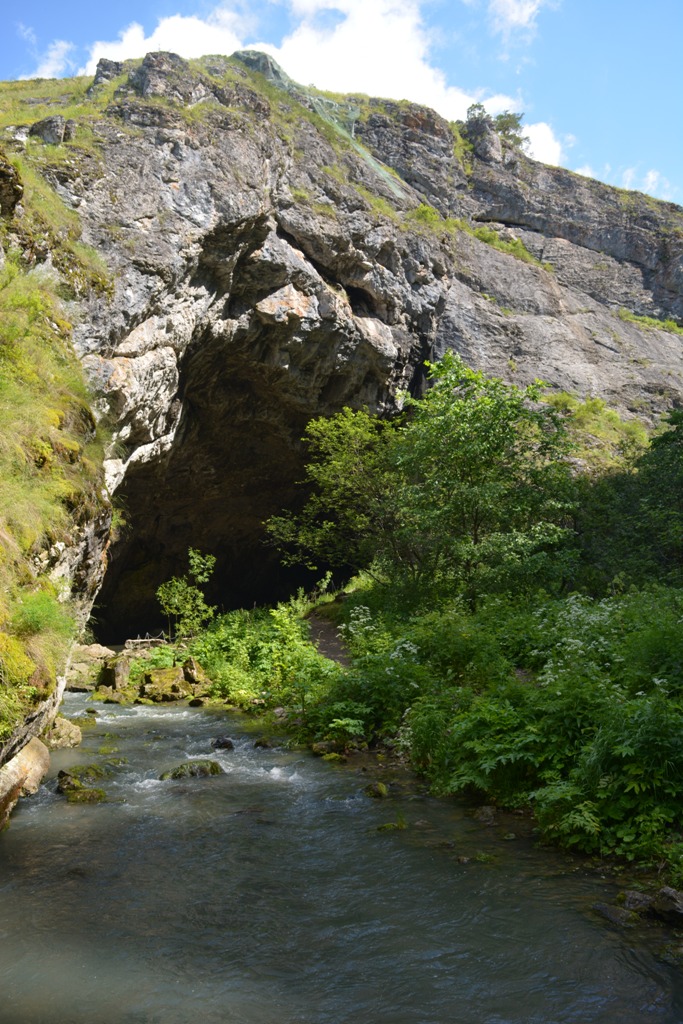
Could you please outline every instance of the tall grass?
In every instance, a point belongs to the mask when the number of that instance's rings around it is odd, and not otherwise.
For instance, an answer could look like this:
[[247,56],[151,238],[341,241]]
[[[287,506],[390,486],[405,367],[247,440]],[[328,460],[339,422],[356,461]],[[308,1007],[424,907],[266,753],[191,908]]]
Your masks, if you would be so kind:
[[56,543],[72,540],[81,509],[97,507],[99,500],[101,453],[81,369],[69,342],[70,327],[57,296],[58,280],[54,275],[26,270],[17,254],[9,254],[0,273],[0,740],[7,736],[29,709],[50,691],[75,629],[70,610],[45,573],[46,561],[40,555]]

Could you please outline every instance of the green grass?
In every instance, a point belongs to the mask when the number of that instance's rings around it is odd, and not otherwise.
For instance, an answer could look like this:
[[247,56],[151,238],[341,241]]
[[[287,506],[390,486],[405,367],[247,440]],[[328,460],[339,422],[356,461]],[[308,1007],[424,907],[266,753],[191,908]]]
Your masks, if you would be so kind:
[[354,189],[366,202],[374,212],[381,217],[397,222],[399,215],[396,210],[385,198],[376,195],[365,187],[357,183],[353,183]]
[[551,264],[541,262],[528,251],[521,240],[517,238],[509,241],[500,238],[499,234],[491,227],[483,225],[474,229],[473,233],[474,237],[488,245],[525,263],[539,267],[551,273],[553,269]]
[[620,308],[618,315],[620,319],[626,322],[631,322],[647,330],[658,330],[683,336],[683,326],[672,319],[663,320],[651,317],[636,314],[624,308]]
[[496,230],[487,225],[473,226],[463,219],[450,217],[444,218],[437,209],[425,203],[423,203],[404,214],[404,222],[409,229],[440,235],[454,235],[458,232],[463,232],[492,247],[523,262],[543,269],[552,274],[553,269],[551,264],[542,262],[533,256],[526,248],[521,240],[517,238],[511,241],[507,241],[501,238]]
[[614,410],[608,407],[602,399],[594,397],[583,400],[567,392],[559,391],[547,393],[543,400],[565,415],[568,427],[576,446],[574,453],[588,471],[593,473],[611,470],[629,463],[646,449],[649,439],[648,430],[638,418],[624,419]]
[[56,276],[39,272],[27,273],[17,254],[7,257],[0,278],[0,740],[9,735],[17,722],[53,687],[56,672],[62,667],[75,627],[68,607],[46,573],[48,562],[41,557],[55,543],[70,543],[77,528],[101,508],[103,440],[95,426],[80,365],[70,345],[70,325],[63,315]]

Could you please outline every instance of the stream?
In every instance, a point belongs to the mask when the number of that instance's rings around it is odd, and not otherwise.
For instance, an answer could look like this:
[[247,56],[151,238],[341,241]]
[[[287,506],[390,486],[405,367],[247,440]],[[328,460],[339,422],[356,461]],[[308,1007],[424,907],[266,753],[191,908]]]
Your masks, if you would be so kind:
[[[480,822],[454,801],[437,801],[384,769],[390,797],[370,800],[363,788],[383,770],[324,763],[301,751],[255,748],[253,724],[240,716],[201,707],[88,705],[83,695],[68,694],[62,713],[75,718],[94,706],[98,712],[79,749],[53,752],[50,777],[35,797],[21,802],[0,842],[0,1024],[594,1024],[683,1023],[683,980],[679,969],[657,954],[667,938],[658,928],[619,931],[597,915],[591,905],[614,898],[616,886],[552,851],[537,849],[524,823]],[[58,769],[105,761],[122,759],[102,785],[108,802],[94,805],[69,804],[54,789]],[[195,756],[218,760],[225,775],[159,782],[160,773]],[[211,751],[212,738],[229,734],[236,749]],[[387,823],[406,827],[379,831]]]

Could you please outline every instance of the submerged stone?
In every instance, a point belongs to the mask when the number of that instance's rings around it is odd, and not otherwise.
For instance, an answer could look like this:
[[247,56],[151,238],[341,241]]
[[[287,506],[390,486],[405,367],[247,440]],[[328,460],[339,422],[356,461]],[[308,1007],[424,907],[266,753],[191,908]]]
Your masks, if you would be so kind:
[[679,927],[683,927],[683,892],[676,890],[671,887],[663,887],[658,892],[652,906],[652,909],[656,916],[668,923]]
[[163,773],[160,777],[161,781],[185,779],[195,777],[206,777],[224,774],[224,771],[218,762],[211,760],[196,760],[183,763],[170,770]]
[[592,906],[596,912],[611,923],[619,927],[632,927],[638,921],[638,915],[634,912],[626,909],[601,902],[597,902]]
[[93,786],[93,783],[111,774],[111,769],[99,765],[92,764],[74,766],[67,771],[62,770],[58,773],[57,792],[65,796],[69,803],[93,803],[100,802],[106,799],[106,794],[104,790]]
[[234,742],[228,736],[219,736],[212,741],[211,745],[214,749],[229,750],[234,750]]
[[111,769],[97,764],[89,764],[87,765],[76,765],[67,770],[60,770],[57,779],[57,792],[64,794],[90,786],[95,782],[104,778],[111,774]]
[[106,795],[105,791],[99,788],[93,788],[81,787],[76,789],[70,790],[65,794],[68,803],[97,803],[106,800]]
[[387,785],[381,782],[376,781],[367,785],[364,789],[364,794],[374,799],[383,799],[389,796],[389,791]]

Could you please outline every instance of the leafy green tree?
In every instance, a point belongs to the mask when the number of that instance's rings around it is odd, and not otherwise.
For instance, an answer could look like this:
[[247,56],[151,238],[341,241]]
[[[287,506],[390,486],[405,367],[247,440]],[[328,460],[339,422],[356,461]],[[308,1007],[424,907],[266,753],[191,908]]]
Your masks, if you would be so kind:
[[278,544],[289,552],[289,561],[322,559],[329,564],[358,568],[372,563],[379,577],[417,587],[436,583],[466,595],[473,606],[482,591],[512,589],[539,583],[558,571],[557,549],[567,538],[569,470],[564,457],[568,446],[560,415],[540,401],[541,384],[520,389],[467,368],[459,357],[449,354],[439,364],[430,365],[430,387],[422,400],[405,399],[409,416],[397,424],[382,422],[365,413],[346,410],[334,417],[312,421],[305,435],[312,452],[306,475],[313,492],[300,513],[273,518],[267,527]]
[[215,566],[215,555],[202,555],[199,550],[190,548],[188,552],[189,572],[180,577],[174,577],[159,586],[156,592],[156,596],[169,623],[169,632],[176,638],[185,639],[195,635],[214,616],[215,608],[207,605],[203,591],[199,585],[208,582]]
[[384,547],[394,530],[398,512],[392,491],[394,482],[389,457],[395,424],[377,419],[366,412],[346,408],[333,417],[313,420],[307,427],[304,438],[311,456],[306,468],[306,484],[312,491],[301,512],[272,517],[267,524],[267,530],[281,551],[285,564],[303,564],[312,569],[318,568],[317,562],[357,569],[368,565]]
[[525,139],[522,127],[522,122],[523,114],[518,114],[507,110],[493,118],[493,126],[502,139],[514,146],[520,148],[524,145]]
[[577,584],[595,594],[616,591],[651,581],[666,582],[678,587],[683,579],[683,411],[671,412],[665,421],[666,429],[652,438],[647,447],[636,447],[619,463],[596,476],[586,476],[577,480],[576,485],[579,496],[576,524],[582,555]]
[[639,539],[641,547],[649,551],[659,576],[680,584],[683,573],[683,410],[675,410],[669,414],[666,420],[667,429],[653,437],[649,448],[637,462],[637,473],[639,500],[635,510],[634,531]]
[[569,443],[562,419],[552,408],[541,402],[541,381],[521,389],[467,368],[458,356],[447,353],[439,364],[429,364],[431,386],[422,400],[406,400],[413,415],[400,435],[394,458],[402,481],[403,505],[419,538],[424,563],[430,575],[446,575],[474,608],[480,594],[548,585],[565,571],[557,550],[571,538],[568,516],[571,504],[571,476],[567,458]]

